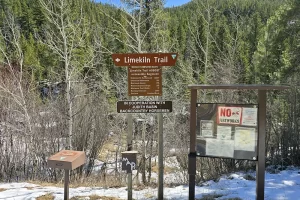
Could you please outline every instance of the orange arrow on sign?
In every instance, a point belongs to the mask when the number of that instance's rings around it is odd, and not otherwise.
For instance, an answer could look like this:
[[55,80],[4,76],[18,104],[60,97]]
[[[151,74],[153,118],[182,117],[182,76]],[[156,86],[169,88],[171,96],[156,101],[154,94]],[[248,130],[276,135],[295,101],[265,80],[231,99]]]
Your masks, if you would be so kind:
[[176,63],[178,55],[178,53],[134,53],[128,54],[130,53],[127,53],[123,54],[112,54],[112,58],[115,65],[116,66],[174,66]]

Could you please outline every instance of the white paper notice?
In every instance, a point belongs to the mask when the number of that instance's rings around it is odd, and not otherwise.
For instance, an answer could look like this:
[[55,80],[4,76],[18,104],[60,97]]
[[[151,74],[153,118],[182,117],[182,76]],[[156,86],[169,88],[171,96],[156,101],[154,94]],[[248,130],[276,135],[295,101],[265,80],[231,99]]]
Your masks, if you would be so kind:
[[213,137],[213,131],[214,125],[214,121],[210,120],[201,120],[200,123],[200,133],[202,137]]
[[257,126],[257,108],[249,108],[243,107],[242,112],[242,125],[249,126]]
[[231,128],[232,130],[231,126],[217,126],[217,139],[226,140],[231,140]]
[[255,151],[256,137],[255,132],[255,128],[237,127],[235,129],[235,138],[234,142],[235,150],[251,151]]
[[221,140],[217,139],[207,138],[206,141],[206,155],[212,156],[223,157],[233,158],[234,152],[234,141],[232,140]]

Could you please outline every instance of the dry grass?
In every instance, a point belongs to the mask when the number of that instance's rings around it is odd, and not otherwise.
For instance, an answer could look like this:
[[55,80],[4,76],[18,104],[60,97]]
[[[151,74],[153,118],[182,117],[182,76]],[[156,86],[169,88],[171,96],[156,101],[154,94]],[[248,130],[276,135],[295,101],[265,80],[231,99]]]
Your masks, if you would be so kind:
[[54,200],[54,196],[52,194],[48,193],[49,194],[43,195],[41,196],[36,198],[36,200]]
[[78,197],[80,196],[73,197],[69,200],[81,200],[87,198],[85,197],[89,197],[90,200],[121,200],[121,199],[113,197],[109,197],[94,195],[90,195],[92,196],[86,196]]
[[221,194],[206,194],[208,195],[203,195],[203,197],[199,199],[196,200],[214,200],[218,198],[224,196]]
[[[168,174],[176,171],[176,168],[168,167],[169,166],[164,166],[164,174]],[[156,166],[152,166],[152,171],[158,174],[158,165],[154,165]]]
[[[86,178],[82,181],[83,180],[75,180],[70,182],[69,186],[70,188],[87,187],[109,187],[107,188],[113,187],[118,188],[116,187],[121,187],[126,185],[126,183],[122,183],[120,178],[113,175],[106,175],[106,181],[105,181],[99,176],[91,176]],[[51,182],[33,181],[27,181],[30,183],[38,185],[44,187],[52,186],[53,187],[60,187],[60,188],[64,187],[64,181],[58,182]]]
[[100,176],[91,176],[84,179],[84,181],[79,181],[71,183],[70,186],[71,187],[75,188],[80,187],[108,187],[108,188],[112,187],[116,188],[120,187],[125,186],[126,183],[122,183],[122,181],[120,177],[112,175],[106,175],[106,181]]
[[9,189],[1,188],[0,187],[0,192],[2,192],[7,190]]
[[[105,160],[112,155],[114,156],[116,151],[117,151],[118,146],[119,142],[125,149],[126,139],[126,134],[122,134],[121,139],[121,141],[119,141],[120,137],[116,135],[111,137],[108,141],[105,142],[100,152],[98,157],[99,159],[104,161]],[[122,148],[122,147],[118,147],[121,148]]]
[[112,153],[116,152],[117,148],[117,145],[113,142],[115,141],[108,141],[103,145],[102,149],[106,150],[108,152],[114,152]]
[[148,193],[144,195],[145,198],[150,199],[155,197],[153,194],[149,193]]

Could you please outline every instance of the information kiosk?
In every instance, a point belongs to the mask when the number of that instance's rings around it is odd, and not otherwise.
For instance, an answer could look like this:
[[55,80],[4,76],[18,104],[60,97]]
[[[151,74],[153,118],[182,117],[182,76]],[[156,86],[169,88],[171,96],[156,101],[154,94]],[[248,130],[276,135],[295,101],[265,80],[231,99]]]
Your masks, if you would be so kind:
[[[236,159],[244,159],[256,161],[256,200],[264,200],[265,165],[265,147],[266,125],[266,92],[269,90],[281,90],[288,89],[290,86],[268,85],[189,85],[188,87],[191,91],[190,124],[190,148],[188,168],[189,178],[189,200],[195,200],[196,156],[231,158]],[[197,90],[209,90],[254,90],[258,91],[258,105],[228,104],[217,104],[197,103]]]

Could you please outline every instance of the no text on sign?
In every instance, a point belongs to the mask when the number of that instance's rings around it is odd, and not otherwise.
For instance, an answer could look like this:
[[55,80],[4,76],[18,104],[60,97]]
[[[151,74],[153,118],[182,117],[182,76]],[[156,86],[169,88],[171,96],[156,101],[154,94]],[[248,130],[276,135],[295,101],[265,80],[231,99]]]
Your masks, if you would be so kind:
[[116,66],[175,66],[178,55],[177,53],[129,53],[125,54],[112,54],[112,58],[115,65]]
[[117,112],[120,113],[168,113],[172,112],[172,101],[118,101],[117,104]]

